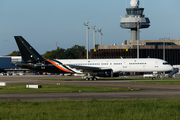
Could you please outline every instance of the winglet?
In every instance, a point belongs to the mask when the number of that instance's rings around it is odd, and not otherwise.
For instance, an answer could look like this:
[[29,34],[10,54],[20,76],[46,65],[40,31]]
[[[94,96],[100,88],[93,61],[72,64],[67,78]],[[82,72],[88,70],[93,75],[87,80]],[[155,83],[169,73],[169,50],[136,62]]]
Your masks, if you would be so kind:
[[42,61],[45,59],[29,44],[22,36],[14,36],[15,39],[19,49],[21,53],[22,57],[25,63],[26,62],[31,62],[29,63],[33,62]]

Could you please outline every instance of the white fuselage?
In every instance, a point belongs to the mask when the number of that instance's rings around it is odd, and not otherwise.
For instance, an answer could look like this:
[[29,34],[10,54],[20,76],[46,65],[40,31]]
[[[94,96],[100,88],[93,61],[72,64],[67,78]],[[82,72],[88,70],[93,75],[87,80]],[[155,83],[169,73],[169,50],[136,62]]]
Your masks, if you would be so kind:
[[[146,59],[139,58],[141,59],[78,59],[58,60],[58,59],[56,60],[66,65],[75,65],[79,66],[94,67],[98,67],[102,69],[112,69],[113,71],[113,73],[124,72],[159,72],[170,71],[174,68],[172,66],[165,61],[160,59],[148,58],[144,58]],[[73,69],[76,73],[82,73],[79,70]]]

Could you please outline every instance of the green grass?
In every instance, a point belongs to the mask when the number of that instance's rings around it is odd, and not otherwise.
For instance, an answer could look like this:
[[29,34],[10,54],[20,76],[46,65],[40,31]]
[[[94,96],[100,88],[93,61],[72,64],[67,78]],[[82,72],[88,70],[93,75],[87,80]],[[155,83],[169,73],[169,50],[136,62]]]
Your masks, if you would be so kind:
[[180,119],[180,99],[161,99],[139,100],[100,100],[92,99],[94,100],[80,101],[46,101],[36,102],[38,101],[33,102],[11,101],[0,102],[0,119],[17,120],[35,120],[33,119],[40,120],[176,120]]
[[158,84],[156,83],[161,84],[180,84],[180,81],[131,81],[131,83],[145,83]]
[[[66,92],[79,92],[80,89],[82,93],[83,92],[97,92],[114,91],[130,91],[131,89],[126,88],[114,87],[97,87],[81,86],[74,86],[58,85],[42,85],[42,88],[36,89],[26,88],[26,85],[9,85],[1,87],[0,88],[0,93],[49,93]],[[134,89],[133,90],[140,90],[136,88]]]

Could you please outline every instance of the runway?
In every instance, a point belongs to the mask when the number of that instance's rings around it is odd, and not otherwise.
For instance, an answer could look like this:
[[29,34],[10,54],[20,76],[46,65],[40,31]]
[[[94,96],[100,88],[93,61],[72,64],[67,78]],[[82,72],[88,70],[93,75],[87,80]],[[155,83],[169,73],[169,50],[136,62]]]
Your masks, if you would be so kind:
[[[23,85],[30,84],[37,84],[41,85],[45,84],[56,85],[58,82],[62,85],[84,86],[96,86],[117,87],[123,87],[138,88],[142,89],[140,91],[136,91],[116,92],[83,92],[63,93],[24,93],[18,94],[20,93],[12,94],[0,94],[0,101],[12,100],[15,101],[34,101],[55,100],[82,100],[103,99],[142,99],[163,98],[180,98],[180,85],[168,84],[153,84],[133,83],[128,83],[127,81],[123,81],[115,80],[117,81],[112,80],[96,81],[60,81],[38,80],[41,79],[64,79],[66,78],[67,80],[73,78],[68,76],[67,77],[57,76],[36,76],[30,75],[28,76],[1,76],[0,78],[0,82],[6,82],[6,84],[25,84]],[[80,77],[72,77],[75,79],[80,79]]]

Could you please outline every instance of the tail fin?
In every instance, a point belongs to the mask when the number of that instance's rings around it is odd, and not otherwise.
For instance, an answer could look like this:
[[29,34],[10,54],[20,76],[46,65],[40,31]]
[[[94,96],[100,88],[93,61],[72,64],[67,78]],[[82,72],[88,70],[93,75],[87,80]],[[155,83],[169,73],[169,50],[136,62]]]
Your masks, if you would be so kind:
[[22,57],[25,63],[26,62],[32,62],[43,61],[44,59],[30,44],[21,36],[14,36],[15,39],[21,53]]

